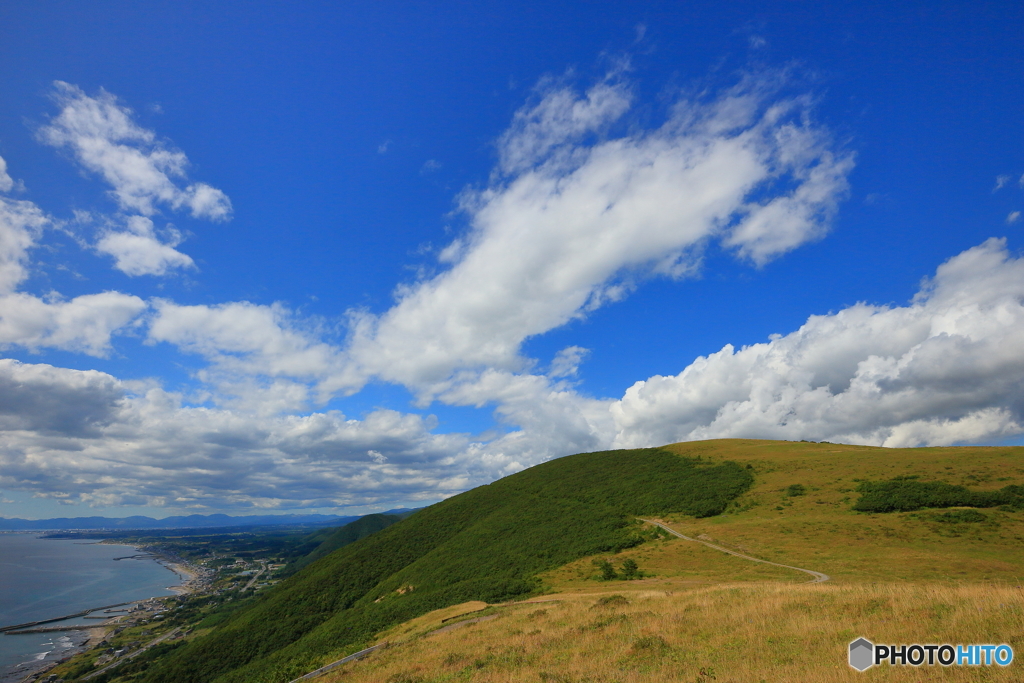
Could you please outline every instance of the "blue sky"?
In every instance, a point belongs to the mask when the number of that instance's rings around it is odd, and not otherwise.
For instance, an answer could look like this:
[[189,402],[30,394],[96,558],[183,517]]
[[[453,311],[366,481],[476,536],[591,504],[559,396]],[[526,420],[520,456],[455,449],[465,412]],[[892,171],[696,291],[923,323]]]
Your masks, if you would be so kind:
[[0,487],[0,517],[315,511],[352,513],[431,502],[552,457],[581,451],[730,436],[826,440],[894,446],[1019,442],[1024,431],[1024,262],[1019,257],[1024,206],[1024,101],[1019,3],[849,3],[444,3],[83,3],[9,3],[0,9]]

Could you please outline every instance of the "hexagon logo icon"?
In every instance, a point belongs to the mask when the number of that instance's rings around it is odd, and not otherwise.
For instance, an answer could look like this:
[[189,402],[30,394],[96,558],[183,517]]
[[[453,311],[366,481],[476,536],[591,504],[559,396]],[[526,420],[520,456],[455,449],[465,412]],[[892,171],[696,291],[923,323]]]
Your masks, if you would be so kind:
[[849,665],[853,668],[859,671],[864,671],[873,665],[873,652],[874,648],[873,643],[861,637],[849,644]]

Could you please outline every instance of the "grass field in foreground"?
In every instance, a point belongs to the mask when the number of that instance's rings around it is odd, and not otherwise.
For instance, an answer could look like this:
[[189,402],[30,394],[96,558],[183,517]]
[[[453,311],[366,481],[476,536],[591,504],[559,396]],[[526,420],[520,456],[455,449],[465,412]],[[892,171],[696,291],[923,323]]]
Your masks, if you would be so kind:
[[928,583],[796,584],[760,582],[698,587],[666,592],[644,590],[554,596],[538,599],[556,601],[495,608],[496,618],[444,633],[424,635],[441,624],[442,615],[430,615],[382,634],[393,646],[320,679],[324,683],[431,683],[445,681],[583,683],[682,681],[704,683],[923,681],[1022,681],[1020,661],[1006,667],[874,667],[861,674],[847,667],[847,643],[864,634],[879,643],[1008,643],[1024,657],[1024,590],[1014,586],[932,584]]

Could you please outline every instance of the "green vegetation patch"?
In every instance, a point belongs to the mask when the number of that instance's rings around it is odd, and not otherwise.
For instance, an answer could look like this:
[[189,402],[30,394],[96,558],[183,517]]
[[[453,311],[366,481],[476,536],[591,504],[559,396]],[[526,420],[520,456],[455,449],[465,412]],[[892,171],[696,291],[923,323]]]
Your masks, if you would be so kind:
[[269,590],[253,605],[232,615],[205,637],[193,641],[145,673],[148,683],[275,683],[295,678],[347,652],[358,650],[383,630],[436,609],[473,600],[496,602],[524,597],[540,588],[536,575],[582,557],[624,549],[644,542],[636,516],[680,512],[700,518],[717,514],[754,483],[751,471],[733,462],[711,463],[654,448],[582,454],[557,459],[445,500],[325,556]]
[[339,528],[326,530],[331,533],[319,533],[315,536],[320,542],[307,554],[290,563],[282,573],[286,575],[292,574],[334,551],[386,528],[402,519],[401,515],[370,514]]
[[961,507],[990,508],[1004,505],[1016,510],[1024,509],[1024,486],[1009,485],[997,491],[973,491],[963,486],[936,481],[926,482],[907,477],[878,482],[861,482],[856,489],[863,495],[852,508],[857,511],[882,513],[914,511],[924,508],[938,508]]
[[936,522],[953,524],[966,523],[980,523],[985,522],[989,519],[986,515],[975,510],[955,510],[939,514],[935,514],[932,518]]

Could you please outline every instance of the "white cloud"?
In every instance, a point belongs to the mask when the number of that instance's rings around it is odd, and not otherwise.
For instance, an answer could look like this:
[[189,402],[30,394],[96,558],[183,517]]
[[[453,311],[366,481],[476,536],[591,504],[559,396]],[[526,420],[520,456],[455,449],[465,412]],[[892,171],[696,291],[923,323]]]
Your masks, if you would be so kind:
[[[387,504],[404,500],[434,500],[562,454],[607,448],[657,445],[680,440],[725,437],[812,439],[894,446],[932,445],[989,440],[1024,433],[1024,409],[1019,390],[1024,380],[1024,259],[1009,256],[1002,240],[990,240],[945,262],[909,305],[892,307],[858,304],[832,314],[811,317],[798,331],[738,350],[730,346],[693,362],[677,376],[656,376],[633,385],[620,400],[589,398],[558,378],[493,369],[460,375],[438,398],[453,405],[495,406],[497,418],[514,430],[478,443],[461,434],[438,434],[434,419],[380,409],[357,421],[333,411],[297,416],[256,410],[188,407],[180,397],[155,387],[123,383],[106,374],[0,361],[0,487],[86,503],[151,505],[170,508],[239,509]],[[334,362],[330,353],[297,330],[285,312],[249,305],[219,307],[175,307],[162,310],[158,333],[221,364],[229,354],[252,372],[313,376]],[[556,355],[552,375],[571,375],[584,351],[571,346]]]
[[505,174],[513,174],[528,170],[547,157],[550,152],[557,150],[570,154],[574,150],[565,147],[566,143],[578,142],[584,135],[601,130],[620,117],[630,108],[631,96],[623,83],[603,82],[591,87],[582,98],[568,87],[541,88],[539,101],[516,112],[512,124],[499,141],[500,171]]
[[0,192],[10,192],[14,187],[14,182],[10,175],[8,174],[6,161],[0,156]]
[[583,359],[589,352],[589,350],[578,346],[571,346],[560,350],[556,353],[547,376],[554,378],[577,376],[579,366]]
[[892,446],[940,445],[994,439],[1024,432],[1024,407],[1019,390],[1024,381],[1024,260],[1007,255],[1005,241],[992,239],[945,262],[908,307],[888,307],[859,304],[830,315],[813,316],[797,332],[738,350],[731,346],[697,360],[676,376],[656,376],[635,384],[612,409],[616,424],[615,446],[649,445],[684,440],[737,436],[785,439],[810,439]]
[[836,151],[827,133],[810,122],[808,99],[778,99],[772,83],[752,78],[708,102],[679,101],[661,127],[608,138],[608,129],[629,108],[630,96],[625,84],[609,79],[581,95],[566,87],[552,86],[516,115],[511,128],[500,138],[498,167],[487,189],[465,191],[459,204],[470,220],[471,231],[441,253],[453,267],[432,279],[399,289],[397,305],[382,315],[355,314],[347,372],[330,380],[337,389],[353,390],[372,376],[414,388],[427,400],[450,386],[458,372],[490,368],[519,372],[531,363],[518,355],[523,340],[561,326],[629,293],[639,279],[657,274],[682,278],[698,269],[702,245],[715,238],[758,265],[822,234],[847,187],[845,176],[853,166],[851,156]]
[[56,296],[45,300],[26,293],[12,293],[0,296],[0,349],[17,345],[35,352],[47,347],[84,353],[95,356],[107,356],[111,350],[111,336],[137,318],[148,307],[140,297],[109,291],[97,294],[83,295],[66,301]]
[[132,216],[127,219],[127,231],[107,231],[96,244],[97,251],[113,256],[115,260],[115,268],[130,276],[149,275],[164,275],[170,270],[181,268],[195,268],[194,261],[187,255],[174,249],[181,241],[180,233],[173,229],[168,230],[169,242],[163,242],[157,237],[152,220],[142,216]]
[[379,501],[437,499],[465,489],[480,478],[450,457],[466,448],[466,436],[430,434],[434,421],[381,409],[354,421],[335,411],[304,416],[267,417],[229,411],[182,406],[181,397],[150,386],[138,391],[102,372],[86,372],[0,359],[0,422],[5,432],[0,448],[0,486],[56,499],[98,505],[149,505],[173,509],[243,510],[372,505]]
[[[284,308],[243,302],[189,306],[109,292],[66,299],[17,292],[28,273],[28,253],[50,220],[31,203],[0,199],[0,346],[52,347],[99,355],[110,353],[112,335],[136,322],[150,344],[167,343],[206,360],[195,376],[213,389],[193,399],[217,408],[197,407],[155,385],[126,383],[108,375],[0,360],[0,486],[69,501],[205,509],[328,507],[436,499],[565,453],[725,436],[828,440],[891,445],[941,444],[992,439],[1024,432],[1024,303],[1024,260],[1009,257],[1002,241],[993,240],[948,260],[908,306],[859,305],[811,318],[795,332],[738,350],[731,346],[690,363],[680,374],[638,381],[618,400],[582,396],[574,384],[587,349],[572,345],[558,352],[545,371],[520,352],[524,342],[626,296],[648,276],[683,277],[699,271],[702,251],[711,240],[758,266],[822,234],[844,195],[852,162],[811,119],[808,98],[782,98],[772,82],[752,78],[712,99],[676,102],[665,122],[651,131],[621,123],[632,103],[628,85],[613,76],[582,94],[548,82],[499,140],[498,162],[487,187],[465,191],[459,201],[470,228],[440,253],[447,271],[398,289],[394,307],[380,315],[356,311],[346,346],[330,343],[334,330]],[[184,181],[185,156],[162,145],[106,92],[93,99],[66,83],[58,88],[63,112],[40,133],[110,181],[122,208],[151,216],[161,204],[211,218],[228,217],[231,206],[220,191]],[[334,411],[292,415],[339,392],[354,392],[374,378],[405,385],[428,402],[493,408],[508,432],[476,441],[463,434],[438,434],[436,419],[379,409],[356,421]],[[128,275],[158,274],[195,265],[146,216],[131,216],[126,230],[109,230],[95,246]]]
[[996,177],[995,184],[993,189],[993,193],[1001,189],[1007,185],[1011,180],[1011,176],[1003,174]]
[[1020,219],[1021,215],[1021,211],[1013,211],[1007,215],[1006,224],[1011,224],[1015,223]]
[[168,147],[151,131],[141,127],[134,122],[131,110],[119,104],[114,96],[102,89],[96,97],[87,96],[79,87],[56,80],[53,97],[61,109],[60,113],[38,132],[42,141],[53,146],[69,148],[83,167],[102,176],[113,188],[112,193],[122,209],[150,216],[157,212],[156,204],[163,204],[176,210],[187,209],[193,217],[227,221],[232,215],[231,201],[223,192],[204,183],[187,184],[188,159],[183,152]]
[[337,348],[317,338],[322,330],[302,328],[300,321],[282,305],[262,306],[242,301],[214,306],[182,306],[169,301],[159,300],[154,303],[155,313],[149,325],[148,338],[149,343],[168,342],[187,352],[201,355],[213,364],[220,382],[236,383],[242,377],[260,376],[316,381],[342,372]]
[[0,348],[6,349],[16,345],[35,351],[45,348],[56,348],[101,356],[109,354],[111,335],[138,317],[147,305],[137,297],[115,292],[104,292],[65,300],[55,293],[45,299],[15,290],[28,276],[29,252],[46,228],[52,225],[52,220],[32,202],[0,198]]
[[12,292],[28,275],[28,251],[35,243],[44,228],[50,225],[50,220],[36,205],[28,201],[20,201],[0,198],[0,295]]

